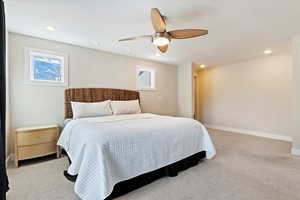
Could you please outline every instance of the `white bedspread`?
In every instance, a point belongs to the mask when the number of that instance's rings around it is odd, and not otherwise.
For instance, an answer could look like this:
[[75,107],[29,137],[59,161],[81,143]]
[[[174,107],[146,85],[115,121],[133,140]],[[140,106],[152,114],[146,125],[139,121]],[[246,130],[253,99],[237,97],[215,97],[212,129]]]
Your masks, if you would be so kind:
[[127,180],[137,176],[160,168],[176,162],[201,151],[205,151],[208,159],[212,158],[216,154],[215,149],[205,127],[201,124],[193,119],[172,117],[150,114],[132,114],[130,115],[123,115],[81,119],[73,120],[66,125],[59,139],[58,144],[66,150],[72,162],[68,170],[69,174],[78,175],[74,188],[76,194],[83,200],[101,200],[106,198],[112,191],[115,184],[121,181]]

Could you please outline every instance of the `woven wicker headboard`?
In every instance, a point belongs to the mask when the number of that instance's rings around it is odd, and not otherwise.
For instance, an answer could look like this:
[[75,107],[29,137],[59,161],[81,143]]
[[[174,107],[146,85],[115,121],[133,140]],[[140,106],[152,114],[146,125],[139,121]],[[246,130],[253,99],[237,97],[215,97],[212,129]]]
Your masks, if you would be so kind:
[[139,92],[137,91],[126,90],[120,89],[98,88],[71,88],[65,90],[65,118],[71,118],[73,117],[71,105],[71,101],[84,102],[96,102],[108,100],[134,100],[138,99],[139,101]]

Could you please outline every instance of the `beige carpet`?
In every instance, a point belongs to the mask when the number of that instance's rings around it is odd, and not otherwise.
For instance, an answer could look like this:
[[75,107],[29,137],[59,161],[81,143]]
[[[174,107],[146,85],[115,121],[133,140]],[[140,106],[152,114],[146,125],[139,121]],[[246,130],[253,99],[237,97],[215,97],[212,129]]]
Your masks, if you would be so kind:
[[[208,160],[200,164],[181,173],[176,177],[172,178],[168,177],[158,180],[151,184],[130,193],[117,199],[118,200],[220,200],[300,200],[300,157],[289,156],[290,143],[256,137],[218,131],[214,130],[210,130],[211,135],[215,144],[217,151],[217,156],[212,160]],[[11,167],[8,171],[11,189],[8,194],[8,200],[74,200],[78,199],[73,191],[73,184],[68,181],[63,177],[62,172],[67,166],[67,158],[61,158],[24,164],[18,169]]]

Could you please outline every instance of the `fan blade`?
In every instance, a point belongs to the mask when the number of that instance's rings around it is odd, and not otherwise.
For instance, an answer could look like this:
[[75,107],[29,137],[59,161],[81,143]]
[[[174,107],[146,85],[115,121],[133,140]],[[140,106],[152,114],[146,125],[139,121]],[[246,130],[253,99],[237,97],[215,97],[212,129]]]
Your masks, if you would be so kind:
[[143,36],[138,36],[134,37],[126,38],[118,40],[119,42],[124,41],[129,41],[139,39],[148,39],[146,38],[152,39],[152,35],[141,35]]
[[169,31],[168,34],[172,37],[170,38],[179,39],[183,39],[197,37],[208,34],[208,31],[207,30],[197,29],[183,29],[181,30],[177,30]]
[[159,50],[163,53],[165,53],[167,51],[168,47],[168,45],[164,45],[166,46],[157,46]]
[[165,32],[166,30],[166,24],[164,18],[161,14],[159,10],[156,8],[152,8],[151,11],[151,18],[153,27],[156,32]]

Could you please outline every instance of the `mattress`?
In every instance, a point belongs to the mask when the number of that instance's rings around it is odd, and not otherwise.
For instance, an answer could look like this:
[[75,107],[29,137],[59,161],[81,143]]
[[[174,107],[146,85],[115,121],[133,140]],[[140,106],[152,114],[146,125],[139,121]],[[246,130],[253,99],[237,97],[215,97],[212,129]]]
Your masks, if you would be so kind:
[[91,118],[87,118],[72,120],[67,123],[59,139],[58,144],[64,148],[68,154],[72,162],[67,172],[72,175],[78,175],[74,187],[75,192],[82,200],[92,199],[101,200],[110,195],[113,190],[114,185],[120,182],[158,169],[176,162],[200,152],[205,151],[208,159],[212,158],[216,153],[214,146],[206,129],[202,124],[195,120],[187,118],[171,117],[144,113],[144,114],[121,115]]

